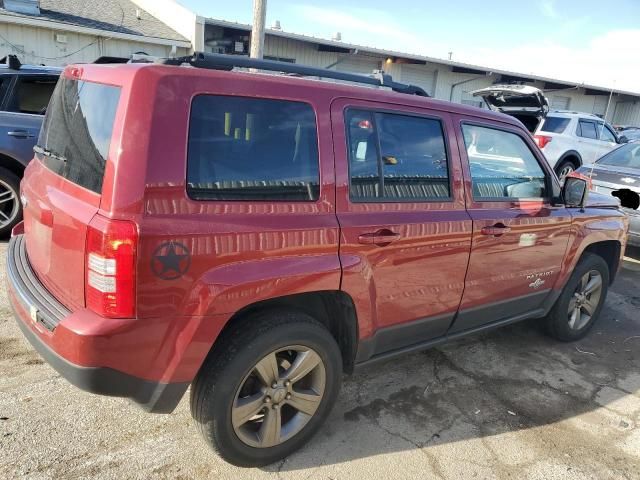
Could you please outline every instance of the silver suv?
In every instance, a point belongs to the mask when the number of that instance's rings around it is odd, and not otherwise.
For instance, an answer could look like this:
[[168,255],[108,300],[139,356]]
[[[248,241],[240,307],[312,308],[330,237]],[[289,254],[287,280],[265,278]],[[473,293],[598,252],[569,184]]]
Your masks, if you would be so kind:
[[589,165],[610,151],[618,147],[625,139],[617,136],[613,128],[596,115],[571,111],[556,110],[550,111],[548,101],[541,90],[535,87],[524,85],[495,85],[472,92],[476,96],[481,96],[492,110],[501,112],[518,118],[534,136],[536,142],[543,152],[548,162],[554,169],[561,180],[582,165]]
[[44,114],[62,69],[53,67],[31,66],[21,65],[15,56],[7,56],[4,64],[0,64],[0,237],[5,236],[22,217],[22,208],[19,198],[19,186],[25,166],[33,158],[33,148],[37,140]]

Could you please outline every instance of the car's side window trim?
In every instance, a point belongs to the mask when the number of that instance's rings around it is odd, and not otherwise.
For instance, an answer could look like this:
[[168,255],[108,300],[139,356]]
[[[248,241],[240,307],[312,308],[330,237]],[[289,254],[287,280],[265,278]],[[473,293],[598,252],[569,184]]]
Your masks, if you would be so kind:
[[5,112],[9,104],[9,100],[12,96],[16,81],[16,75],[12,74],[7,75],[8,79],[8,83],[2,97],[0,97],[0,110]]
[[461,136],[462,142],[465,147],[463,152],[466,159],[466,166],[468,169],[469,177],[473,183],[471,173],[470,164],[463,132],[462,127],[466,125],[492,129],[515,135],[521,139],[524,144],[528,149],[542,171],[545,179],[545,197],[484,197],[478,198],[471,192],[472,201],[476,203],[489,202],[499,202],[508,203],[532,201],[542,201],[546,203],[550,203],[552,199],[552,193],[553,189],[552,181],[549,170],[545,167],[540,159],[532,149],[522,132],[508,128],[493,124],[472,121],[466,120],[462,120],[459,124],[460,128],[459,133]]
[[[577,133],[579,137],[588,139],[589,140],[599,140],[598,129],[598,124],[594,121],[590,119],[583,119],[579,118],[578,120],[578,124]],[[583,123],[592,125],[596,132],[596,136],[595,138],[589,137],[584,135],[582,131],[582,125]]]
[[[357,106],[346,106],[343,111],[343,120],[345,131],[347,154],[347,165],[349,196],[349,202],[355,203],[453,203],[454,199],[453,194],[453,187],[451,157],[451,150],[449,144],[447,126],[444,118],[435,114],[430,114],[426,113],[402,110],[397,110],[386,108],[377,108],[370,106]],[[351,136],[349,130],[348,116],[351,111],[366,112],[371,114],[378,154],[378,174],[380,177],[380,187],[382,192],[384,192],[384,171],[383,164],[380,157],[382,155],[379,134],[375,118],[376,114],[389,114],[438,121],[441,127],[447,165],[448,196],[444,197],[425,197],[401,198],[397,199],[381,197],[359,198],[352,197],[352,183],[350,154],[351,148]]]
[[[598,139],[604,142],[609,143],[615,142],[616,136],[609,126],[604,122],[598,122],[597,129],[598,127],[599,133],[599,137]],[[608,140],[601,138],[605,131],[607,131],[613,138],[613,140]]]
[[[36,73],[38,74],[19,75],[15,75],[13,80],[7,93],[3,107],[3,111],[23,115],[31,115],[41,117],[45,114],[43,113],[26,112],[11,110],[7,110],[13,103],[14,100],[18,94],[20,85],[23,80],[41,80],[54,82],[54,89],[60,77],[54,74],[42,73]],[[53,95],[53,89],[51,93]]]
[[314,104],[304,99],[286,99],[275,97],[261,96],[233,95],[209,93],[198,93],[192,97],[189,108],[188,135],[190,135],[194,125],[192,116],[195,101],[201,97],[212,97],[233,99],[277,101],[303,105],[309,108],[313,115],[313,119],[315,123],[314,133],[316,153],[317,157],[315,162],[312,163],[317,167],[318,181],[317,190],[313,199],[266,198],[210,198],[205,195],[213,195],[215,191],[197,193],[194,189],[190,187],[189,176],[189,167],[191,147],[188,147],[186,153],[187,171],[185,177],[185,193],[190,200],[198,202],[219,203],[233,203],[237,204],[244,203],[250,203],[263,204],[267,203],[298,204],[320,204],[323,200],[323,185],[322,168],[320,148],[320,129],[317,109]]

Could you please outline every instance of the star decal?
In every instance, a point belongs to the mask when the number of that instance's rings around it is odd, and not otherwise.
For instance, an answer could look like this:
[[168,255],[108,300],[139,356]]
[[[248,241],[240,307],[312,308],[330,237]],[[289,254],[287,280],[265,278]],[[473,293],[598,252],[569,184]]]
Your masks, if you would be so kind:
[[173,280],[181,277],[187,272],[190,266],[191,258],[189,250],[183,244],[171,241],[164,243],[157,247],[153,254],[151,267],[154,274],[158,277],[165,280]]

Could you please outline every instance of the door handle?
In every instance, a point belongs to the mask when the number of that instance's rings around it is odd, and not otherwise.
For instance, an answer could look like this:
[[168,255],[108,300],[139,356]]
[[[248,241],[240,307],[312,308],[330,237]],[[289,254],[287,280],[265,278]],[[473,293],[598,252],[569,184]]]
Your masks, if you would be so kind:
[[35,135],[25,130],[16,130],[14,131],[10,131],[6,134],[9,136],[22,139],[31,138],[35,137]]
[[372,233],[366,233],[359,235],[358,239],[359,243],[369,245],[386,246],[399,239],[401,235],[388,229],[381,229],[376,232]]
[[498,237],[506,233],[511,232],[511,228],[501,223],[494,224],[496,225],[484,227],[481,230],[481,234],[489,236],[494,236]]

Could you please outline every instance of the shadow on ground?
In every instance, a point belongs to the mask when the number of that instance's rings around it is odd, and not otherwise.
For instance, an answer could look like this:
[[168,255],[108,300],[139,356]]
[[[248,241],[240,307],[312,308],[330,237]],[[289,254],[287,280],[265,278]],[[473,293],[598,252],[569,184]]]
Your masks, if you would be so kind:
[[[413,449],[423,454],[435,473],[444,467],[440,447],[446,445],[451,462],[461,461],[495,464],[491,471],[509,476],[542,459],[553,461],[554,455],[579,455],[585,467],[600,465],[608,458],[617,476],[636,476],[640,465],[640,363],[640,293],[637,287],[640,274],[632,270],[633,259],[621,272],[610,292],[600,320],[584,340],[574,343],[560,343],[544,335],[538,321],[531,321],[472,337],[441,347],[374,366],[345,380],[340,401],[327,425],[304,451],[266,470],[289,471],[354,461],[363,458]],[[635,249],[631,255],[640,260],[640,253]],[[304,454],[312,449],[316,454]],[[542,426],[553,426],[542,431]]]

